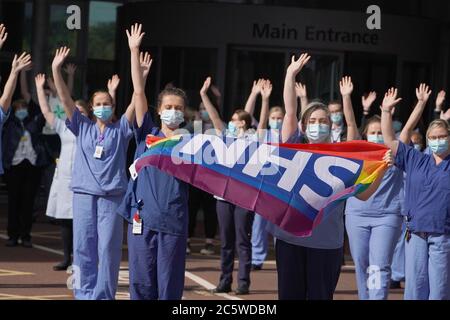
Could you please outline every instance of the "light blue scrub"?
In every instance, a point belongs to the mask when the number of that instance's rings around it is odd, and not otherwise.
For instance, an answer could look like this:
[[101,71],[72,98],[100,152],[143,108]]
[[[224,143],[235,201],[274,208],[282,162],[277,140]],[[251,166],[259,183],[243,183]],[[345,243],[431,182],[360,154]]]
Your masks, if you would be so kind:
[[433,155],[424,154],[400,142],[398,147],[395,164],[406,172],[405,197],[405,212],[407,216],[407,227],[411,233],[411,237],[405,246],[405,293],[404,298],[408,300],[413,299],[439,299],[450,300],[450,294],[450,167],[450,156],[447,157],[437,166]]
[[[116,212],[127,188],[126,159],[128,144],[132,134],[131,126],[124,114],[119,121],[107,125],[102,136],[96,123],[83,115],[76,109],[71,120],[66,119],[66,125],[77,138],[77,147],[74,164],[71,188],[74,193],[73,203],[74,253],[73,269],[74,273],[74,294],[76,299],[114,299],[116,291],[121,258],[123,225],[123,220]],[[95,149],[99,145],[104,148],[100,160],[94,157]]]
[[[267,225],[267,220],[260,215],[255,213],[252,229],[251,241],[252,245],[252,265],[261,266],[266,259],[268,250],[268,233],[266,229]],[[280,135],[279,130],[267,130],[267,134],[264,138],[264,143],[272,142],[276,143],[280,143]]]
[[350,248],[355,267],[358,290],[358,296],[360,300],[374,300],[387,299],[391,274],[391,265],[395,247],[401,233],[403,193],[403,172],[395,167],[391,167],[387,170],[377,191],[365,202],[353,197],[347,200],[346,213],[346,228],[349,240]]
[[402,224],[402,231],[395,247],[391,267],[392,272],[391,275],[391,280],[400,282],[405,280],[405,242],[406,226],[404,221]]

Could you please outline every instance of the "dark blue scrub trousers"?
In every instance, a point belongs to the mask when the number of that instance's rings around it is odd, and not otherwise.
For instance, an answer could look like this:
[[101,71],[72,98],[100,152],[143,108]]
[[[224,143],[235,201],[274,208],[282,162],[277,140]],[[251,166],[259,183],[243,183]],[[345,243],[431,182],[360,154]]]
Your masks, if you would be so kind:
[[129,270],[130,296],[131,300],[181,300],[184,287],[184,279],[187,236],[174,235],[162,232],[153,231],[143,227],[143,235],[134,235],[132,232],[133,225],[129,223],[128,234]]
[[252,256],[251,234],[253,221],[254,217],[254,213],[248,210],[239,207],[225,201],[218,200],[216,205],[217,211],[221,243],[221,272],[220,283],[224,285],[232,285],[232,274],[234,266],[235,251],[236,249],[239,257],[238,286],[250,286],[250,276]]
[[278,279],[279,300],[332,300],[335,289],[337,285],[340,273],[343,255],[343,248],[335,249],[321,249],[309,248],[291,244],[276,238],[276,256]]

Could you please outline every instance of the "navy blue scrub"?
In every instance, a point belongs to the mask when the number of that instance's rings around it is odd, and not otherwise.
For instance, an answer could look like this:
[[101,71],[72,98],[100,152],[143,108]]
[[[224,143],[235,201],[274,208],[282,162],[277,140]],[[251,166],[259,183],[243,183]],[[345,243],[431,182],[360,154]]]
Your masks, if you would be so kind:
[[396,166],[406,172],[405,197],[405,210],[407,217],[407,228],[412,234],[405,246],[405,300],[450,299],[450,159],[450,155],[437,166],[433,155],[425,154],[411,147],[399,142],[396,158]]
[[[135,181],[130,180],[127,193],[117,212],[129,222],[128,239],[130,291],[130,299],[135,300],[178,300],[182,298],[184,283],[185,262],[188,227],[188,185],[154,167],[149,166],[143,169]],[[137,147],[135,158],[137,158],[146,151],[145,139],[148,134],[164,137],[163,133],[154,125],[148,112],[141,128],[134,128]],[[141,235],[133,234],[132,229],[132,220],[138,209],[143,226],[143,231]],[[142,206],[138,205],[141,199]]]

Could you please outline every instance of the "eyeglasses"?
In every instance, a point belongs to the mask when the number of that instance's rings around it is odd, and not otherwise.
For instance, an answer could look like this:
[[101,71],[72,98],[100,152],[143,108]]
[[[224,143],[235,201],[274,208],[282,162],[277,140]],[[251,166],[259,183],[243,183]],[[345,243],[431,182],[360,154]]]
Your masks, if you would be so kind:
[[435,140],[440,139],[438,140],[443,140],[448,138],[448,135],[444,135],[440,136],[430,136],[429,135],[428,140]]

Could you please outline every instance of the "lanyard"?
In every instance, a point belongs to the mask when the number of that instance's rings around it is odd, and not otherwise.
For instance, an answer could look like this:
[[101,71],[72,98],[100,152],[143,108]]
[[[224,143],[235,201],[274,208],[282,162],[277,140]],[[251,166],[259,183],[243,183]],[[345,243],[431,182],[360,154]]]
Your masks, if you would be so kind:
[[98,145],[103,145],[104,137],[105,139],[104,134],[100,134],[97,140]]

